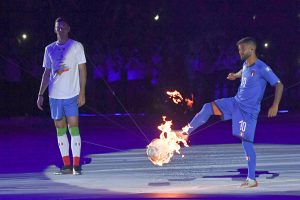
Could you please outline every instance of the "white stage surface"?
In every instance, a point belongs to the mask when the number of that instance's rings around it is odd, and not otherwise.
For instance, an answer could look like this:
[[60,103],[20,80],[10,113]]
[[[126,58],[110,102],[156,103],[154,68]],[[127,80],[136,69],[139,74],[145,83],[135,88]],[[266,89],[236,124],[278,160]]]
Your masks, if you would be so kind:
[[7,198],[22,197],[32,199],[45,196],[50,198],[69,199],[78,199],[88,197],[92,198],[103,197],[116,197],[129,196],[141,198],[178,197],[182,198],[205,197],[221,197],[222,195],[234,197],[243,197],[277,195],[289,197],[290,196],[300,196],[300,145],[288,145],[256,144],[255,146],[257,157],[257,168],[256,170],[259,187],[250,189],[240,188],[239,186],[246,176],[247,167],[243,150],[241,144],[221,144],[217,145],[197,145],[182,149],[183,159],[181,155],[175,154],[171,162],[161,167],[153,165],[146,156],[145,149],[135,149],[119,152],[89,155],[90,162],[82,166],[83,170],[82,176],[66,175],[56,175],[52,174],[58,169],[54,166],[49,166],[44,172],[34,173],[10,174],[0,174],[0,195]]

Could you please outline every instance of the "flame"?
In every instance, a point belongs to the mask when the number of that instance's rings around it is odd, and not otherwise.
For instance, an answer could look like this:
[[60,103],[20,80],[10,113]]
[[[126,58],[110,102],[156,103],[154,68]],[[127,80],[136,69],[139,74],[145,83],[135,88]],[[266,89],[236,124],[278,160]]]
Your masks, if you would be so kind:
[[175,104],[183,103],[183,99],[184,101],[189,108],[192,108],[194,101],[194,96],[192,93],[191,98],[192,99],[186,98],[184,100],[181,94],[181,93],[176,90],[175,91],[171,92],[173,91],[167,91],[166,93],[169,97],[170,98],[172,99]]
[[188,130],[193,127],[189,125],[191,124],[189,124],[185,126],[182,128],[183,133],[188,133]]
[[[151,142],[147,147],[147,154],[149,159],[154,165],[158,165],[161,166],[166,163],[169,163],[175,152],[180,155],[180,148],[181,148],[180,144],[182,144],[186,147],[190,147],[187,143],[187,137],[184,137],[182,133],[184,132],[187,133],[188,129],[192,127],[189,124],[182,128],[182,131],[177,131],[177,132],[171,129],[172,124],[172,120],[168,121],[166,120],[166,116],[163,116],[163,123],[159,126],[157,127],[161,132],[159,139],[157,138],[151,141]],[[184,157],[184,155],[181,156]]]
[[194,96],[192,93],[191,98],[192,99],[185,98],[186,105],[191,109],[194,103]]
[[169,95],[169,98],[173,98],[172,99],[175,104],[178,104],[182,102],[183,98],[181,94],[176,90],[172,92],[171,91],[167,91],[166,94]]

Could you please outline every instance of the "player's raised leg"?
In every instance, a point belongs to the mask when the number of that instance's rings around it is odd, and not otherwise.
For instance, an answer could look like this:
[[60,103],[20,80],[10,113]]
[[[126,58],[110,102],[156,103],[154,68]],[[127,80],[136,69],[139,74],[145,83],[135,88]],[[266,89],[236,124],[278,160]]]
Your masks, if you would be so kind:
[[215,103],[216,102],[213,102],[209,103],[205,103],[199,113],[196,114],[190,123],[191,128],[188,130],[188,134],[192,133],[195,130],[199,127],[206,123],[211,116],[212,115],[222,115],[221,112]]

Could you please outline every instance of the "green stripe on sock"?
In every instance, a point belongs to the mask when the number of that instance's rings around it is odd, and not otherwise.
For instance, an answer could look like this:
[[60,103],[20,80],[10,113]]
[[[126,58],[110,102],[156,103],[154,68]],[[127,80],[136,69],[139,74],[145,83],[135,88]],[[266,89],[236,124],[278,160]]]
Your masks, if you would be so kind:
[[79,132],[79,128],[77,127],[69,127],[69,131],[72,136],[79,136],[80,135]]
[[64,128],[56,128],[57,134],[59,136],[64,136],[62,135],[66,134],[66,129],[67,131],[66,127]]

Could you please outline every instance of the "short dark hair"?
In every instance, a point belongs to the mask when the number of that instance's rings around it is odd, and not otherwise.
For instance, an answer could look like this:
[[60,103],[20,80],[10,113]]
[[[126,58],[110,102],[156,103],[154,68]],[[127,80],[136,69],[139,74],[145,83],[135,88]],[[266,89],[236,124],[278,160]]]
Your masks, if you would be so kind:
[[55,23],[59,22],[63,22],[69,25],[69,24],[66,18],[64,17],[58,17],[55,21]]
[[251,44],[255,46],[256,48],[256,42],[254,38],[250,37],[245,37],[241,39],[236,43],[237,46],[241,44]]

